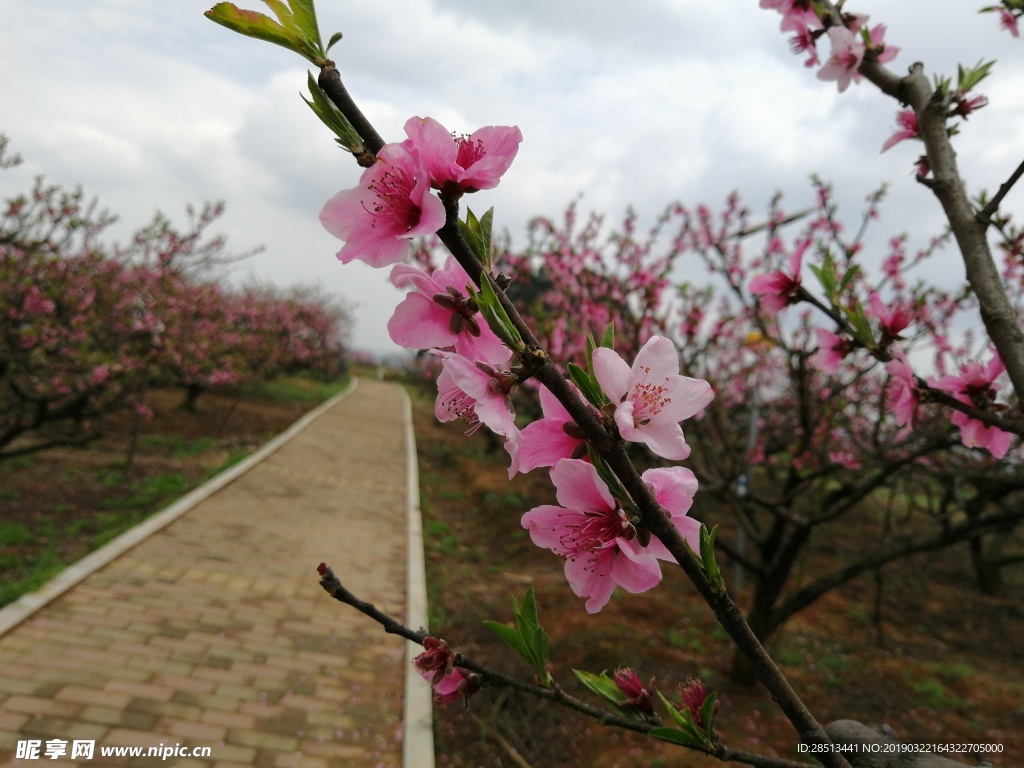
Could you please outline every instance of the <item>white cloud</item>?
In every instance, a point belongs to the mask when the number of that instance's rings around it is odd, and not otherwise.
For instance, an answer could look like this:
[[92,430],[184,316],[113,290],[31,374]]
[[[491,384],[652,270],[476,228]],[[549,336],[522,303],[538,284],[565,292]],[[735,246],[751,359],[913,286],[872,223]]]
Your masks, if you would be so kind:
[[[470,0],[394,0],[388,4],[320,2],[323,37],[339,29],[346,37],[331,51],[351,92],[386,139],[397,140],[409,115],[433,115],[452,131],[469,132],[484,124],[518,124],[526,137],[517,161],[498,189],[466,198],[475,211],[496,206],[498,226],[521,238],[527,220],[538,213],[555,217],[582,192],[582,208],[604,210],[614,222],[631,203],[650,221],[669,200],[719,205],[729,191],[739,188],[753,211],[762,208],[773,191],[783,189],[794,208],[811,200],[806,178],[814,170],[834,182],[848,221],[854,222],[866,194],[884,179],[894,183],[877,238],[906,229],[923,242],[941,223],[937,205],[910,175],[918,149],[907,142],[883,156],[878,150],[893,128],[897,104],[863,83],[842,96],[789,53],[775,15],[748,3],[709,3],[698,0],[642,0],[627,6],[607,0],[523,0],[512,4]],[[302,281],[333,287],[359,303],[357,342],[380,350],[391,348],[383,326],[399,297],[382,272],[335,262],[339,243],[320,229],[316,216],[327,197],[357,181],[360,172],[299,100],[306,78],[303,62],[285,50],[239,37],[202,17],[213,0],[46,0],[7,0],[0,35],[0,99],[5,106],[1,127],[29,163],[0,175],[0,195],[23,191],[38,171],[65,185],[80,183],[123,217],[122,237],[160,209],[178,220],[185,203],[224,198],[229,206],[220,227],[237,251],[263,242],[268,250],[237,270],[286,283]],[[998,57],[996,75],[982,88],[993,104],[972,117],[956,144],[970,190],[995,189],[1022,159],[1013,139],[1024,132],[1024,45],[998,30],[994,17],[930,0],[858,0],[857,7],[888,23],[888,41],[902,47],[897,72],[919,58],[932,70],[955,74],[956,64]],[[1016,188],[1007,203],[1024,204],[1024,192]]]

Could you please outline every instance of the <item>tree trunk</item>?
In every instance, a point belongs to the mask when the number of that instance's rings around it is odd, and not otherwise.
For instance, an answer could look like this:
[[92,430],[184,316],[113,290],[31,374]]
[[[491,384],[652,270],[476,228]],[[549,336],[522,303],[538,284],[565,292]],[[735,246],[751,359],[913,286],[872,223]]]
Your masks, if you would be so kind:
[[182,409],[191,412],[199,411],[197,403],[204,390],[202,386],[197,384],[190,384],[186,386],[186,397],[180,407]]
[[983,536],[975,536],[969,540],[972,563],[974,568],[977,585],[982,594],[993,596],[1003,596],[1005,592],[1005,586],[1002,575],[1002,570],[998,562],[994,559],[989,557],[985,550]]

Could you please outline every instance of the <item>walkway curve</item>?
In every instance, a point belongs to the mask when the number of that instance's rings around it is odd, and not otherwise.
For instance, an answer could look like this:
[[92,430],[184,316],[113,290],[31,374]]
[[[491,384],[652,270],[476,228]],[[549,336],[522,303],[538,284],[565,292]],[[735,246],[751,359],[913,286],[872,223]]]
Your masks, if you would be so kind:
[[[357,388],[319,408],[226,477],[220,476],[127,535],[116,550],[95,553],[60,584],[43,587],[42,594],[0,611],[0,767],[40,765],[39,760],[15,758],[18,742],[38,741],[43,749],[59,741],[95,741],[94,758],[42,758],[48,765],[310,768],[402,765],[403,732],[407,732],[405,766],[432,766],[429,688],[413,675],[405,708],[411,722],[403,724],[403,690],[411,652],[355,611],[331,600],[317,585],[316,564],[327,561],[355,593],[416,626],[426,624],[422,569],[415,453],[407,395],[395,385],[363,380]],[[173,757],[100,757],[101,747],[177,748]],[[209,757],[181,756],[194,747],[209,747]]]

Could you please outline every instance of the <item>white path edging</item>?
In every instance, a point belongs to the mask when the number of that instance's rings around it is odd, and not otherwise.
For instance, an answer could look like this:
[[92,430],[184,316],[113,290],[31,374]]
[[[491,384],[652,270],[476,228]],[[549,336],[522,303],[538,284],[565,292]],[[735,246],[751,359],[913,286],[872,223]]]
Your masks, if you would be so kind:
[[67,568],[34,592],[26,594],[0,610],[0,636],[22,622],[38,610],[90,575],[179,518],[195,506],[256,466],[292,439],[317,418],[355,390],[359,381],[353,377],[352,382],[342,391],[299,419],[287,429],[237,464],[212,478],[168,507],[117,537]]
[[[412,421],[412,405],[408,394],[403,388],[406,437],[407,497],[407,567],[406,626],[415,629],[428,627],[426,579],[415,436]],[[403,742],[403,765],[407,768],[435,768],[432,723],[432,689],[415,670],[412,661],[423,649],[411,641],[406,641],[406,661]]]

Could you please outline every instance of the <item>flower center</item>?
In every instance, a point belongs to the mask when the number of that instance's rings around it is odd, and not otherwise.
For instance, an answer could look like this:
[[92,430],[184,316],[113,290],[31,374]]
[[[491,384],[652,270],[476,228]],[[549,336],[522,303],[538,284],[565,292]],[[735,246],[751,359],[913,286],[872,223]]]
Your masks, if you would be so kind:
[[450,414],[466,423],[469,428],[465,434],[467,436],[471,435],[479,429],[481,423],[475,411],[475,405],[476,401],[460,389],[456,388],[442,400],[442,407]]
[[[666,378],[662,384],[653,383],[645,379],[636,385],[631,394],[631,398],[634,404],[634,426],[645,426],[653,418],[657,417],[671,401],[665,394],[668,390],[666,384],[670,381]],[[650,368],[643,368],[645,374],[650,375]]]
[[372,226],[376,227],[377,221],[394,222],[407,232],[419,223],[421,208],[412,202],[411,195],[416,182],[404,169],[393,166],[368,184],[368,189],[375,194],[377,199],[367,211],[374,217]]
[[467,136],[453,136],[457,147],[456,163],[465,170],[484,157],[485,153],[483,143],[479,139],[474,141]]
[[609,570],[612,564],[604,555],[606,550],[617,547],[616,538],[634,539],[638,533],[625,511],[616,503],[614,509],[602,511],[589,511],[583,513],[583,521],[565,526],[565,531],[559,539],[568,560],[575,560],[582,557],[587,559],[586,570],[595,571],[604,563]]

